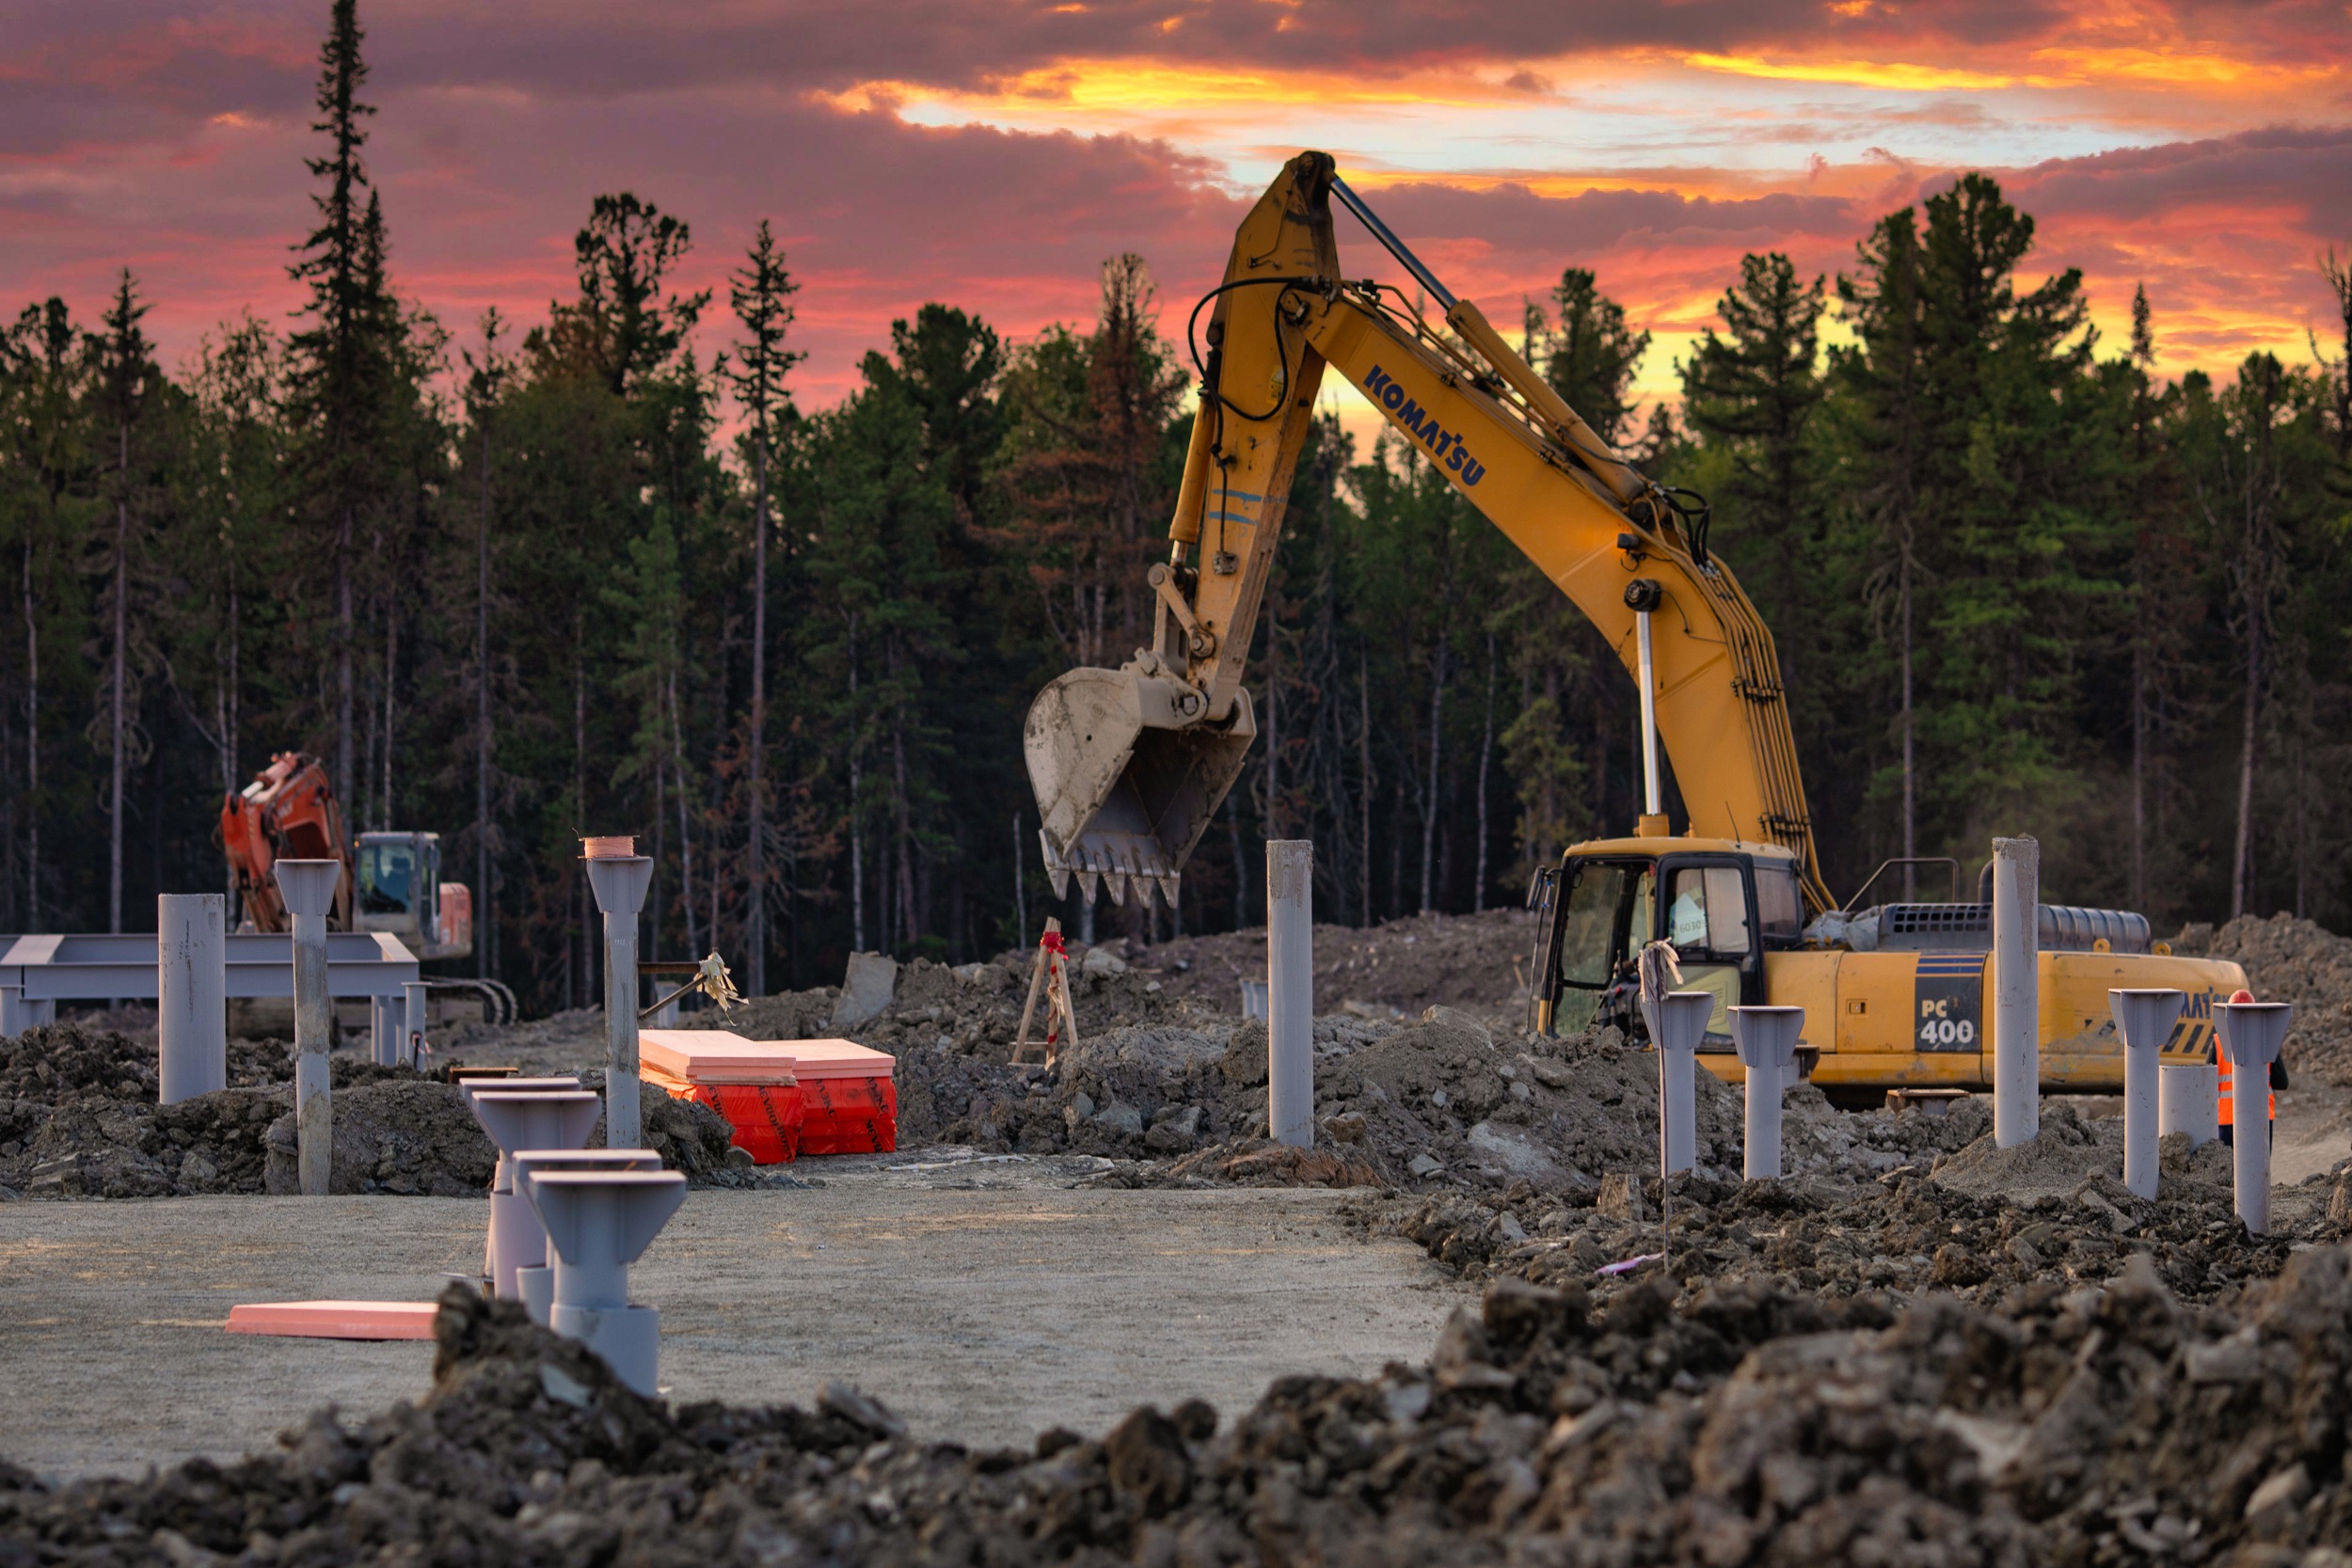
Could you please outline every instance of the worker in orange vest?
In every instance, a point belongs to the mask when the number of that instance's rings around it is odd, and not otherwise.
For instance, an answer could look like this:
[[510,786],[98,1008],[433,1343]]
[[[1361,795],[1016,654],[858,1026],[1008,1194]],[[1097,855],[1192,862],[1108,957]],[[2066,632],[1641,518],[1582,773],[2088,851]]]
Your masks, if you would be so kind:
[[[2234,1104],[2233,1068],[2217,1030],[2213,1052],[2217,1069],[2218,1116],[2220,1139],[2226,1145],[2233,1145]],[[2267,1098],[2268,1119],[2265,1130],[2275,1143],[2276,1090],[2289,1085],[2283,1062],[2274,1061],[2270,1067],[2270,1093]],[[2255,1000],[2250,991],[2242,989],[2232,993],[2230,1003],[2250,1003]]]

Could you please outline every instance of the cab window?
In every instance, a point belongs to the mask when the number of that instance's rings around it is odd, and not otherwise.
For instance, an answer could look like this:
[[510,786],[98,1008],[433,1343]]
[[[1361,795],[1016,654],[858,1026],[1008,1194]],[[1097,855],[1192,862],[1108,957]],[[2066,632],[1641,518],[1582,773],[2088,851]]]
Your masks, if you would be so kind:
[[410,911],[416,879],[415,855],[406,846],[379,844],[362,847],[358,856],[358,894],[360,912],[371,914],[401,914]]
[[1583,989],[1599,989],[1610,979],[1613,927],[1629,868],[1622,865],[1586,864],[1572,884],[1563,920],[1559,974],[1564,985]]
[[1639,870],[1623,933],[1622,952],[1629,959],[1655,938],[1654,907],[1655,865],[1645,865]]
[[1766,942],[1801,940],[1802,933],[1802,901],[1798,876],[1793,866],[1780,866],[1759,860],[1754,867],[1758,926]]
[[1752,947],[1740,869],[1733,865],[1677,868],[1673,874],[1667,914],[1667,940],[1680,952],[1702,952],[1722,956],[1745,955]]

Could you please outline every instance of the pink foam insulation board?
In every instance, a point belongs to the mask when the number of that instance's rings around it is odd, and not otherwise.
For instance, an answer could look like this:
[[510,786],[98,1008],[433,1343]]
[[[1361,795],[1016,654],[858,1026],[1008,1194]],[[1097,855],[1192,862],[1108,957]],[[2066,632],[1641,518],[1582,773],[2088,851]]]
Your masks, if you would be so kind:
[[864,1047],[845,1039],[831,1038],[778,1042],[793,1053],[795,1074],[802,1079],[842,1078],[892,1078],[897,1061],[890,1053]]
[[729,1032],[711,1030],[640,1030],[641,1062],[673,1078],[700,1083],[774,1083],[787,1078],[891,1078],[896,1063],[892,1055],[842,1039],[753,1041]]
[[362,1340],[431,1339],[437,1307],[434,1303],[337,1300],[236,1305],[232,1308],[226,1326],[230,1333],[288,1337],[305,1337]]
[[779,1082],[791,1077],[795,1069],[789,1042],[755,1042],[730,1032],[712,1030],[640,1030],[640,1062],[675,1078],[697,1082]]

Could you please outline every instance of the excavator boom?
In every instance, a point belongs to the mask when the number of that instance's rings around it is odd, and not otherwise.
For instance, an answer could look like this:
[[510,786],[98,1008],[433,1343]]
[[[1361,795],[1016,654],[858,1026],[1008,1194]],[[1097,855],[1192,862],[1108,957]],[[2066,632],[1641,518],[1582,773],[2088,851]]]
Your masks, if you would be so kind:
[[[1309,151],[1292,160],[1241,225],[1206,329],[1200,401],[1171,531],[1171,558],[1150,574],[1157,603],[1152,643],[1119,670],[1075,669],[1047,686],[1027,715],[1024,751],[1041,809],[1043,855],[1058,892],[1074,870],[1090,900],[1099,879],[1118,899],[1131,883],[1174,895],[1178,873],[1239,770],[1256,726],[1241,680],[1293,479],[1326,368],[1338,373],[1570,598],[1638,675],[1643,611],[1649,612],[1656,724],[1690,810],[1692,834],[1781,845],[1796,855],[1809,903],[1835,907],[1820,881],[1772,640],[1743,591],[1682,522],[1670,498],[1615,452],[1499,337],[1472,302],[1454,298],[1337,177],[1329,156]],[[1433,327],[1379,284],[1342,277],[1329,207],[1334,198],[1350,209],[1444,311],[1443,329]],[[1663,818],[1645,818],[1645,833],[1664,834]]]

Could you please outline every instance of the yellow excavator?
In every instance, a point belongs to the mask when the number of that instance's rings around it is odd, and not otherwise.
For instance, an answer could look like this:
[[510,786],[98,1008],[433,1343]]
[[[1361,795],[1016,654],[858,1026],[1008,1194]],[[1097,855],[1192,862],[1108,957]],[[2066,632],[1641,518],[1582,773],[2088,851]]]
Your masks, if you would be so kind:
[[[1530,893],[1541,931],[1534,990],[1537,1025],[1547,1031],[1614,1023],[1641,1037],[1632,960],[1649,941],[1674,942],[1685,982],[1719,997],[1701,1058],[1723,1078],[1739,1080],[1724,1007],[1757,1003],[1802,1006],[1818,1084],[1834,1090],[1986,1086],[1993,1071],[1984,1008],[1990,944],[1990,894],[1961,903],[1960,866],[1950,862],[1952,902],[1840,903],[1821,880],[1772,634],[1724,564],[1707,551],[1703,510],[1636,471],[1505,343],[1472,302],[1454,296],[1341,179],[1327,153],[1295,156],[1241,224],[1222,280],[1193,313],[1208,310],[1200,396],[1165,562],[1149,569],[1156,607],[1152,644],[1119,669],[1075,668],[1041,690],[1025,721],[1025,758],[1041,812],[1042,856],[1057,893],[1174,897],[1182,868],[1240,770],[1257,729],[1242,674],[1294,475],[1327,366],[1344,379],[1556,584],[1614,647],[1637,684],[1643,719],[1645,808],[1632,836],[1573,845]],[[2137,913],[2042,905],[2040,911],[2041,1072],[2051,1088],[2121,1088],[2122,1056],[2106,1005],[2109,987],[2175,987],[2190,999],[2165,1053],[2172,1061],[2204,1060],[2217,1003],[2246,983],[2237,964],[2172,957]],[[1346,208],[1443,312],[1440,326],[1392,286],[1343,275],[1333,231],[1332,202]],[[1673,833],[1661,804],[1661,743],[1690,810],[1684,832]]]

